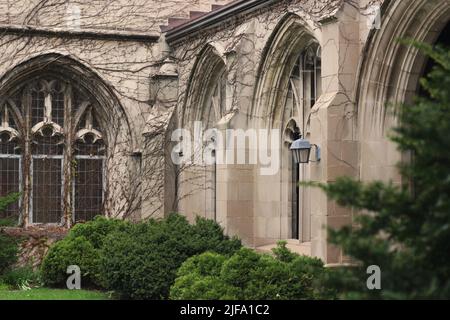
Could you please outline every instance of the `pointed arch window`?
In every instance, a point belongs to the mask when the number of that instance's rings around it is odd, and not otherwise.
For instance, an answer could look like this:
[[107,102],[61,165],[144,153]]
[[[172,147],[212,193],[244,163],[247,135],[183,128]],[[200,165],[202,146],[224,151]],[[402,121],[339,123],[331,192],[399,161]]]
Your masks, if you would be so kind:
[[[211,90],[204,109],[203,119],[202,119],[205,124],[205,130],[216,128],[217,124],[229,111],[228,98],[227,100],[228,90],[228,74],[225,65],[221,65],[219,69],[218,76],[214,77],[214,80],[211,85]],[[206,189],[205,200],[205,208],[207,216],[217,222],[217,168],[216,157],[217,153],[215,149],[211,150],[211,158],[214,163],[206,166],[205,171],[205,179],[204,184]],[[205,142],[208,144],[212,141],[212,144],[217,143],[217,137],[213,136],[205,137],[211,141]]]
[[305,166],[300,167],[294,160],[292,153],[289,149],[291,143],[300,137],[309,138],[310,132],[310,118],[312,109],[322,92],[321,71],[321,47],[316,43],[312,43],[301,52],[296,59],[290,75],[285,106],[282,117],[286,147],[285,153],[292,158],[289,163],[291,184],[291,194],[289,198],[291,199],[291,238],[309,242],[310,236],[310,219],[305,213],[309,201],[307,196],[308,190],[299,187],[299,182],[305,180],[309,180],[309,167]]
[[72,222],[91,220],[95,215],[102,214],[104,185],[104,167],[106,151],[103,133],[100,124],[95,100],[69,81],[49,75],[32,80],[16,90],[8,103],[4,103],[2,109],[2,124],[0,130],[0,173],[1,195],[16,191],[22,191],[21,206],[8,208],[8,215],[21,215],[24,224],[61,224],[70,226]]
[[309,132],[309,127],[310,113],[312,108],[318,99],[322,92],[321,69],[321,50],[319,44],[313,43],[301,52],[296,61],[291,73],[290,77],[283,122],[285,126],[292,118],[299,123],[302,134],[305,135]]
[[208,127],[214,127],[221,118],[226,115],[228,110],[227,99],[227,77],[228,75],[224,68],[219,73],[219,75],[213,85],[212,95],[211,95],[209,105],[206,109],[206,115],[205,119],[208,123]]

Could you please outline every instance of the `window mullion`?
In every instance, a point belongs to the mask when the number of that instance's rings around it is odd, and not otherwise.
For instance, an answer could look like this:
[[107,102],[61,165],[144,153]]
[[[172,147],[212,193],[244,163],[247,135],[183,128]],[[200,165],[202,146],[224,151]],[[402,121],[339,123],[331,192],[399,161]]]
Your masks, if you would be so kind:
[[64,96],[64,121],[65,125],[64,129],[65,141],[64,150],[62,179],[63,181],[63,209],[64,219],[66,226],[70,228],[72,224],[73,220],[73,207],[72,203],[73,199],[72,176],[72,165],[71,167],[72,159],[72,139],[73,135],[72,128],[72,87],[68,84],[65,89]]
[[24,135],[22,140],[23,146],[23,160],[22,174],[23,190],[22,215],[22,225],[27,226],[33,222],[32,203],[31,195],[33,190],[31,189],[32,183],[32,170],[31,147],[31,88],[27,87],[23,92],[22,99],[22,109],[24,114],[23,131]]

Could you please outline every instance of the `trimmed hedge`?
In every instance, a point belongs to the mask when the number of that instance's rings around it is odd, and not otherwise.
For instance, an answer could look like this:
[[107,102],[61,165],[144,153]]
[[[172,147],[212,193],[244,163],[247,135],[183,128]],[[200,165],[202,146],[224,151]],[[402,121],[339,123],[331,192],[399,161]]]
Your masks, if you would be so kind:
[[170,290],[170,299],[175,300],[183,300],[187,299],[194,300],[198,299],[207,300],[234,300],[238,294],[238,289],[227,283],[220,277],[222,267],[228,257],[212,252],[207,252],[188,259],[182,264],[177,273],[177,277],[174,284]]
[[43,261],[41,268],[42,279],[45,285],[59,287],[64,286],[68,277],[66,272],[68,266],[73,265],[79,266],[82,274],[82,286],[86,286],[103,287],[103,275],[100,268],[100,262],[101,248],[107,235],[116,230],[125,229],[129,226],[129,223],[121,220],[109,219],[99,216],[92,221],[82,224],[78,224],[74,226],[63,240],[59,241],[52,246]]
[[96,249],[100,249],[103,245],[106,236],[113,232],[117,230],[126,230],[130,225],[130,223],[123,220],[114,219],[110,219],[102,216],[97,216],[92,221],[75,225],[70,231],[67,237],[73,239],[79,237],[85,237],[92,245]]
[[100,287],[114,291],[122,298],[141,299],[164,299],[168,297],[170,287],[175,280],[177,268],[189,257],[208,251],[215,251],[226,256],[231,255],[242,247],[240,242],[237,238],[230,239],[223,234],[223,229],[215,222],[200,218],[196,219],[196,224],[192,225],[182,216],[174,214],[164,219],[132,224],[128,222],[98,217],[93,221],[76,225],[63,240],[59,241],[51,247],[41,266],[42,281],[48,286],[64,286],[68,276],[66,272],[68,265],[79,265],[82,275],[82,287],[91,286]]
[[278,248],[274,250],[275,257],[265,254],[260,254],[248,248],[242,248],[229,258],[216,254],[206,253],[190,258],[180,267],[175,282],[170,291],[170,298],[176,300],[206,299],[223,300],[235,299],[244,300],[287,300],[310,299],[324,299],[333,298],[332,294],[318,287],[326,271],[321,260],[304,256],[300,256],[289,251],[286,247],[286,243],[280,242]]
[[242,246],[240,241],[234,238],[230,239],[223,234],[223,230],[217,223],[200,218],[196,219],[196,225],[190,225],[185,217],[174,214],[163,220],[150,220],[149,222],[136,225],[125,231],[117,231],[110,234],[105,240],[107,244],[102,248],[102,269],[106,275],[105,279],[107,288],[116,292],[123,298],[140,299],[168,299],[170,287],[174,282],[177,270],[187,258],[206,251],[215,251],[224,255],[231,255]]
[[100,258],[99,252],[94,247],[85,237],[81,236],[81,237],[63,239],[54,245],[50,250],[47,256],[45,257],[41,266],[42,280],[48,286],[61,286],[65,284],[68,277],[67,273],[66,273],[68,266],[75,265],[80,267],[82,279],[82,284],[95,285],[101,285],[101,280],[99,264]]

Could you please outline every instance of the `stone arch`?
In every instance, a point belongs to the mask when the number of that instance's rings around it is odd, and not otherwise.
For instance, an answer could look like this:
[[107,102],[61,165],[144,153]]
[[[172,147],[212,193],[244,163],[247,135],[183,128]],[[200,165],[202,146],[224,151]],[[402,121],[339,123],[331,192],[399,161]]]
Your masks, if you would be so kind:
[[218,77],[225,69],[226,72],[226,62],[220,52],[220,48],[218,48],[213,44],[207,44],[200,52],[197,59],[194,64],[190,78],[182,116],[182,127],[188,126],[194,121],[201,121],[204,111],[206,101],[214,88],[213,88],[211,84],[215,83]]
[[268,128],[273,127],[277,119],[279,109],[283,105],[289,82],[289,77],[299,53],[309,45],[315,42],[319,43],[320,35],[317,29],[296,14],[289,13],[282,18],[269,38],[262,55],[263,58],[257,73],[258,77],[254,95],[252,110],[250,113],[253,121],[257,127]]
[[[97,100],[99,107],[103,109],[101,121],[105,124],[105,129],[107,129],[108,117],[114,114],[120,118],[125,126],[127,133],[132,140],[132,146],[136,141],[135,136],[130,128],[129,119],[119,100],[114,92],[113,87],[104,80],[96,72],[73,57],[56,53],[49,53],[33,57],[20,63],[9,70],[0,78],[0,91],[2,95],[13,92],[17,85],[39,75],[42,71],[50,73],[58,77],[76,82],[81,90],[87,93]],[[116,132],[108,132],[109,140]]]
[[[298,179],[309,180],[309,170],[305,165],[305,170],[294,163],[289,147],[293,140],[298,139],[303,132],[302,118],[285,116],[284,111],[288,97],[292,72],[302,53],[313,44],[320,48],[320,42],[321,36],[320,29],[311,23],[312,19],[303,18],[295,14],[291,13],[284,16],[277,25],[268,40],[262,55],[262,60],[258,69],[253,101],[249,122],[255,128],[274,130],[280,130],[279,150],[275,150],[271,152],[280,152],[280,159],[278,174],[271,176],[262,176],[256,175],[254,179],[255,198],[255,237],[257,246],[275,242],[280,239],[295,239],[300,243],[309,242],[311,238],[311,223],[309,205],[309,191],[298,187]],[[269,185],[270,193],[266,192]]]
[[[189,130],[192,138],[199,138],[191,133],[197,133],[193,123],[201,120],[203,140],[200,146],[193,142],[188,164],[179,165],[178,193],[179,201],[179,209],[192,221],[197,214],[215,220],[225,225],[224,214],[218,216],[217,195],[220,191],[217,186],[217,178],[218,165],[204,162],[204,151],[215,138],[208,135],[208,129],[217,128],[225,115],[220,112],[211,120],[212,113],[217,113],[210,110],[213,96],[216,92],[218,82],[225,81],[226,87],[228,82],[228,72],[222,46],[213,42],[208,44],[200,51],[192,69],[183,108],[181,112],[181,127]],[[197,146],[202,148],[196,151]]]
[[[94,71],[72,57],[56,53],[48,53],[35,56],[21,62],[6,72],[0,79],[0,97],[4,99],[12,96],[25,84],[44,77],[49,77],[69,83],[92,102],[92,107],[95,111],[96,119],[103,131],[103,138],[106,147],[104,163],[102,167],[103,192],[102,209],[108,216],[120,217],[129,214],[126,209],[130,207],[120,199],[130,199],[129,192],[132,181],[131,157],[132,147],[136,141],[130,126],[126,113],[114,91],[113,87],[109,85]],[[72,223],[70,216],[71,212],[71,205],[66,203],[70,196],[70,192],[64,183],[64,226],[70,227]],[[65,137],[66,151],[64,151],[64,160],[75,158],[74,154],[70,151],[70,146],[74,145],[75,138],[72,134]],[[71,124],[65,124],[74,128],[68,132],[75,132],[77,123],[73,122],[77,117],[81,122],[81,111],[85,106],[81,103],[79,109],[73,114]],[[24,167],[23,171],[24,183],[30,184],[30,173]],[[64,176],[70,176],[70,170],[68,166],[64,165]],[[23,224],[30,223],[25,216]],[[67,154],[71,154],[70,158],[65,158]],[[25,199],[24,203],[29,203],[29,199]]]
[[[401,43],[397,39],[407,38],[426,43],[434,43],[443,29],[449,21],[450,13],[450,2],[440,0],[418,0],[416,1],[386,1],[382,9],[382,22],[380,30],[372,30],[363,53],[364,59],[361,64],[356,96],[358,109],[359,138],[361,142],[360,163],[361,163],[360,174],[363,180],[383,177],[399,182],[399,178],[395,165],[402,157],[396,153],[395,146],[386,139],[387,132],[396,122],[395,114],[389,113],[386,104],[410,103],[417,91],[420,79],[427,59],[416,49]],[[381,154],[374,149],[384,150]],[[381,176],[380,171],[384,172]]]
[[381,130],[389,125],[386,123],[385,104],[390,102],[395,103],[410,101],[417,88],[419,78],[426,59],[415,49],[400,43],[397,39],[408,38],[427,43],[434,43],[441,31],[449,21],[450,11],[450,5],[448,1],[434,0],[419,0],[417,1],[388,1],[384,8],[382,15],[384,19],[380,30],[373,30],[366,45],[363,64],[360,71],[357,101],[365,125],[377,126]]

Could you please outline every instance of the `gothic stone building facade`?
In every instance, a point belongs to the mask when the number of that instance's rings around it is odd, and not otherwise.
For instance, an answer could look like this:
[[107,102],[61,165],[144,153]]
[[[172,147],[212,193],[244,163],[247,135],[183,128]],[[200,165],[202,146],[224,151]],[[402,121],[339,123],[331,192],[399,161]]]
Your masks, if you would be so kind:
[[[409,102],[419,91],[419,80],[427,66],[427,60],[415,50],[398,42],[397,38],[409,38],[433,44],[449,36],[450,0],[330,0],[144,1],[140,0],[78,1],[48,1],[0,0],[0,196],[20,190],[22,198],[1,215],[18,217],[21,227],[60,225],[66,228],[99,214],[136,220],[163,216],[175,211],[186,215],[191,222],[198,216],[216,219],[230,235],[238,235],[246,245],[266,250],[280,239],[288,240],[290,249],[319,257],[328,263],[345,263],[345,258],[340,251],[327,243],[327,227],[335,228],[351,223],[354,212],[338,206],[317,189],[298,186],[299,181],[333,182],[337,177],[345,175],[364,181],[379,180],[402,183],[395,164],[407,160],[386,137],[397,120],[386,108],[386,104]],[[199,122],[202,134],[212,129],[226,137],[225,150],[251,157],[256,147],[250,143],[233,143],[230,128],[250,136],[252,132],[280,133],[270,153],[280,155],[271,174],[261,174],[268,164],[260,161],[239,163],[173,162],[174,158],[191,155],[185,144],[172,139],[176,128],[194,130]],[[289,148],[292,141],[301,136],[321,148],[321,160],[297,165]],[[193,157],[202,158],[202,151],[193,150]]]

